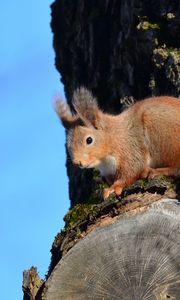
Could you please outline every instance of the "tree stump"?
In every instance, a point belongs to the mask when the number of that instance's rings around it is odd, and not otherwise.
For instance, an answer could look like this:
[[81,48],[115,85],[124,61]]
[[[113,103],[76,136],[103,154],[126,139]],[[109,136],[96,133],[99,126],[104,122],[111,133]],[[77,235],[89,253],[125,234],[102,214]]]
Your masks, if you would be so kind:
[[180,204],[177,200],[164,199],[142,208],[137,208],[115,218],[107,219],[107,224],[99,226],[80,241],[61,259],[50,276],[46,283],[46,300],[82,300],[86,299],[97,300],[125,299],[129,300],[162,299],[180,299]]

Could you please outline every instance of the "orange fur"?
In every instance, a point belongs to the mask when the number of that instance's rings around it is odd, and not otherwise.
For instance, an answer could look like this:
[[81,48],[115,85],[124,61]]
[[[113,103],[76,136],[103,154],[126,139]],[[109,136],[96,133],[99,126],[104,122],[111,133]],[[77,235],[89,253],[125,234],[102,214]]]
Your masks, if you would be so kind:
[[[67,143],[69,152],[73,162],[83,168],[89,168],[96,167],[112,186],[104,190],[104,196],[105,200],[113,191],[117,195],[121,194],[123,188],[133,183],[138,179],[146,177],[152,178],[161,175],[180,176],[180,100],[176,98],[165,96],[150,98],[136,103],[120,114],[116,116],[105,114],[98,108],[97,103],[90,92],[83,88],[81,88],[75,92],[73,104],[77,113],[74,117],[76,122],[69,121],[70,115],[69,110],[66,117],[65,109],[59,109],[57,112],[63,124],[68,130],[68,134]],[[89,136],[94,140],[90,145],[86,143]]]

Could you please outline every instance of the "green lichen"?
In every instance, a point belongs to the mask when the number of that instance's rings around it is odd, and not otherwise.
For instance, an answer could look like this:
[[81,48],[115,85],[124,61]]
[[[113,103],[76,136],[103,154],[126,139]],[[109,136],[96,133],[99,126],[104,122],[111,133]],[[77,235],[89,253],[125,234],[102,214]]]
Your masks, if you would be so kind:
[[166,176],[161,176],[160,175],[159,180],[163,181],[166,185],[168,190],[175,190],[176,188],[176,184],[174,178]]
[[171,20],[175,18],[175,15],[172,13],[167,13],[166,16],[167,20]]
[[156,62],[156,59],[158,58],[160,58],[158,59],[164,63],[169,57],[173,57],[171,58],[173,59],[175,63],[180,63],[180,49],[174,48],[167,48],[166,45],[162,45],[164,46],[154,49],[153,53],[154,57],[154,62]]
[[98,204],[102,202],[103,200],[103,196],[102,198],[103,191],[108,185],[102,179],[100,175],[99,171],[98,171],[94,169],[93,172],[93,181],[92,186],[91,193],[85,204],[78,204],[71,209],[65,216],[64,218],[65,224],[65,229],[74,228],[72,227],[76,226],[85,220],[93,220],[96,216],[98,214],[99,210]]
[[154,78],[151,78],[149,82],[149,87],[152,91],[156,86],[156,82]]
[[78,204],[72,208],[65,216],[64,218],[65,224],[65,228],[71,228],[71,229],[76,226],[82,222],[86,220],[92,221],[97,215],[99,211],[99,209],[97,205],[95,204]]
[[140,30],[146,31],[147,30],[159,30],[160,28],[160,26],[156,23],[151,23],[148,21],[141,20],[139,24],[137,25],[137,29]]
[[160,67],[164,66],[164,64],[168,57],[168,53],[166,48],[164,47],[166,46],[154,49],[153,54],[153,61],[155,64],[157,68],[162,68]]
[[173,177],[166,176],[162,175],[164,176],[160,176],[153,178],[155,179],[151,179],[151,182],[154,182],[157,187],[161,188],[163,185],[166,189],[166,191],[175,191],[176,187],[176,183]]
[[143,178],[138,181],[141,188],[143,189],[145,186],[147,182],[147,179]]
[[162,45],[164,46],[154,49],[153,53],[153,57],[152,59],[154,64],[156,68],[160,69],[164,68],[165,74],[167,79],[175,86],[179,93],[180,93],[180,49],[174,48],[167,48],[166,45]]

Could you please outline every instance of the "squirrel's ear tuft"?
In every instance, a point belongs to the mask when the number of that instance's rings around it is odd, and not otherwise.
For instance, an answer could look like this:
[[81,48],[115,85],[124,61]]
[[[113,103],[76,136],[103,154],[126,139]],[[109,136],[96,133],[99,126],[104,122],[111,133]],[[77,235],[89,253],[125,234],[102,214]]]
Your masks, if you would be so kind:
[[86,126],[91,127],[98,128],[99,126],[99,116],[100,110],[99,110],[97,102],[90,91],[83,87],[80,87],[74,92],[73,97],[72,103],[75,110],[79,116]]
[[58,98],[56,98],[54,104],[54,108],[63,125],[67,130],[75,126],[77,123],[79,119],[80,118],[76,115],[73,115],[69,107],[69,105],[60,99]]

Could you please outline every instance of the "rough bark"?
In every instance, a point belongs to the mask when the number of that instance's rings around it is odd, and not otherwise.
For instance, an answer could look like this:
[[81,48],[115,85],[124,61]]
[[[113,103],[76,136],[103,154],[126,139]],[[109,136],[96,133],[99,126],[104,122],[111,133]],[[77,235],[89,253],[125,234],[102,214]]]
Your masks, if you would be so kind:
[[43,285],[43,280],[40,279],[38,274],[37,272],[37,268],[33,267],[30,267],[32,268],[28,270],[23,272],[23,284],[22,286],[24,294],[23,300],[33,300],[37,299],[38,296],[41,292]]

